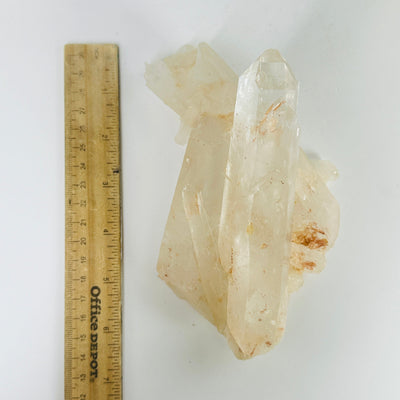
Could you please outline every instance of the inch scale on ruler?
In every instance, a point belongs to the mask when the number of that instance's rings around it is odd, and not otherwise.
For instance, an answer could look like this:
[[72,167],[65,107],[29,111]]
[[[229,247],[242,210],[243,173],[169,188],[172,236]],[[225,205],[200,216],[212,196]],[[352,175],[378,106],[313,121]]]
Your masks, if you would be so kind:
[[106,44],[94,45],[73,44],[65,46],[64,62],[65,70],[65,198],[66,205],[65,266],[65,400],[101,400],[122,398],[121,349],[121,254],[119,110],[118,48],[114,45]]

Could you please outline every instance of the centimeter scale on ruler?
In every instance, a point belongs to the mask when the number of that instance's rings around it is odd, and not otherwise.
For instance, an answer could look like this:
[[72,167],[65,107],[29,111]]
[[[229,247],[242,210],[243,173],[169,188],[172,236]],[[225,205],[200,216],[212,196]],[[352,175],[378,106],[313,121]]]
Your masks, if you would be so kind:
[[118,47],[110,44],[89,45],[83,44],[65,45],[64,61],[65,75],[65,187],[66,214],[65,258],[65,400],[85,400],[122,399],[121,366],[121,256],[119,108]]

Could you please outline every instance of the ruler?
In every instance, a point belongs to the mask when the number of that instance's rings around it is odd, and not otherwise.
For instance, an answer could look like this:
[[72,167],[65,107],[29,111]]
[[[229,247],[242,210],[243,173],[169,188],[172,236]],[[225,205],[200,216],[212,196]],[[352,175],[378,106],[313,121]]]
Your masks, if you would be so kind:
[[104,44],[99,45],[71,44],[65,46],[64,62],[65,74],[65,263],[65,400],[87,400],[122,399],[121,367],[121,256],[119,106],[118,49],[116,45]]

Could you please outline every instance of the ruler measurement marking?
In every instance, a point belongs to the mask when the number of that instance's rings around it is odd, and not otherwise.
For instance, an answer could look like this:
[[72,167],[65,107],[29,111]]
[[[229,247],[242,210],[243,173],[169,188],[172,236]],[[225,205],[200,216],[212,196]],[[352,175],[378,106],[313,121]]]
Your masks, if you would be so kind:
[[[103,400],[110,397],[111,391],[114,398],[121,398],[121,365],[120,262],[119,133],[118,65],[116,47],[111,45],[68,45],[65,49],[65,104],[66,190],[66,279],[65,292],[66,296],[65,309],[65,399]],[[101,289],[102,308],[98,320],[98,377],[91,383],[90,378],[91,344],[90,346],[91,296],[90,289],[95,285]],[[107,368],[109,357],[115,359],[116,371],[112,380],[108,375]],[[107,262],[115,267],[113,277],[108,282],[104,281],[107,271]],[[112,252],[107,246],[108,240],[107,236],[111,236],[117,245],[119,252]],[[104,181],[107,181],[106,187],[113,186],[106,199],[101,193]],[[113,334],[109,335],[109,316],[113,317]],[[113,304],[118,313],[112,311],[107,304]],[[112,286],[112,296],[109,298],[109,291]],[[106,349],[115,349],[111,353]]]

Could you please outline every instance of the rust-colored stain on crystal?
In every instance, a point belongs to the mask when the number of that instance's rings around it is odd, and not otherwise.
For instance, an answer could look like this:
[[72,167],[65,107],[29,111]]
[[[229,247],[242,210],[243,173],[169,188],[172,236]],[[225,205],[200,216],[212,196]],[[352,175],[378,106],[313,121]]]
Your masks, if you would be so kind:
[[301,272],[305,269],[304,268],[302,265],[301,267],[296,263],[291,263],[290,266],[292,269],[293,270],[300,272]]
[[270,133],[275,133],[278,131],[277,128],[277,123],[275,118],[272,119],[271,124],[267,129],[260,129],[267,121],[269,115],[277,110],[281,107],[281,105],[285,103],[285,101],[282,101],[277,104],[272,104],[267,110],[264,116],[261,121],[257,124],[256,129],[256,130],[260,132],[258,133],[263,136],[267,133],[268,130]]
[[315,268],[316,264],[315,262],[309,261],[305,261],[307,262],[303,262],[302,265],[305,269],[307,269],[311,271]]
[[276,106],[272,108],[272,111],[275,111],[281,107],[281,105],[285,103],[285,101],[280,101],[282,102],[279,102]]
[[217,117],[222,120],[228,121],[228,122],[232,120],[234,115],[234,114],[232,111],[231,113],[223,114],[218,114],[218,116]]
[[258,345],[255,345],[255,346],[252,351],[251,350],[250,356],[254,356],[253,355]]
[[307,225],[303,231],[294,232],[292,235],[292,242],[305,246],[311,249],[315,249],[322,248],[326,247],[328,244],[328,240],[324,237],[320,236],[325,236],[325,232],[319,229],[315,223],[313,224]]

